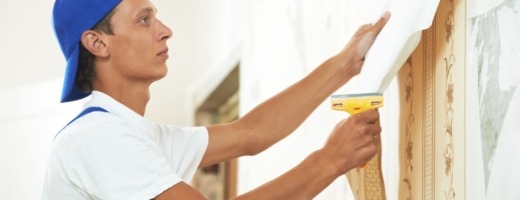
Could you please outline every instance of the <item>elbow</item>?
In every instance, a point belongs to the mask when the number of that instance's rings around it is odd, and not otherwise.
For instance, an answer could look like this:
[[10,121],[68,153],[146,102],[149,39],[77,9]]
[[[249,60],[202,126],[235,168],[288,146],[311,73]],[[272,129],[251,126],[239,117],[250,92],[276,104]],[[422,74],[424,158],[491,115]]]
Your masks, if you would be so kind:
[[237,129],[241,130],[242,136],[241,142],[242,155],[247,156],[254,156],[260,153],[264,150],[261,146],[261,142],[259,136],[253,128],[245,123],[239,120],[238,120],[234,122],[234,124]]
[[260,154],[274,144],[273,142],[270,142],[268,138],[267,138],[262,134],[258,132],[254,131],[250,131],[248,134],[247,138],[246,151],[248,156],[254,156]]
[[253,132],[255,131],[248,131],[246,135],[247,135],[245,141],[246,141],[244,145],[245,153],[246,156],[254,156],[262,152],[263,150],[264,149],[260,148],[260,143],[258,140],[257,135]]
[[263,152],[263,149],[256,147],[255,147],[252,145],[250,145],[247,150],[247,151],[246,155],[249,156],[253,156],[257,155],[262,152]]
[[258,154],[263,151],[258,147],[259,145],[258,139],[253,128],[245,123],[241,120],[240,119],[236,121],[235,121],[230,124],[229,124],[232,128],[233,132],[234,132],[241,136],[236,139],[238,139],[237,143],[237,147],[241,153],[240,152],[240,156],[253,156]]

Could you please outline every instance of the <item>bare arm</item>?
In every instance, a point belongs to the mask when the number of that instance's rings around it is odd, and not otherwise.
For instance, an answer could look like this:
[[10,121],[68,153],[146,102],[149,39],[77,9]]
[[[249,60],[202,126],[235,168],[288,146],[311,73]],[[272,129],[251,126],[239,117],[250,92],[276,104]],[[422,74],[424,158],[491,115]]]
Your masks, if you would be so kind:
[[382,128],[374,122],[379,121],[379,113],[376,111],[368,111],[357,115],[346,120],[341,121],[332,132],[328,140],[323,148],[311,154],[301,163],[286,173],[270,182],[263,185],[256,189],[235,198],[236,200],[243,199],[312,199],[328,186],[337,178],[352,169],[359,166],[364,163],[368,162],[377,152],[378,141],[374,136],[380,134]]
[[[379,121],[379,113],[376,111],[369,111],[360,113],[338,123],[323,148],[311,154],[297,166],[281,176],[265,184],[254,190],[234,198],[235,200],[246,199],[312,199],[337,178],[351,169],[356,167],[370,160],[377,152],[377,139],[373,137],[381,132],[381,127],[374,122]],[[167,199],[205,199],[200,193],[185,183],[182,182],[172,187],[157,197],[158,200]]]
[[374,41],[376,36],[389,19],[382,18],[374,25],[364,25],[358,30],[349,43],[340,53],[326,61],[303,79],[261,104],[237,121],[228,124],[216,125],[207,127],[209,132],[209,141],[208,148],[199,167],[207,166],[241,156],[258,154],[292,133],[326,98],[360,72],[366,53]]

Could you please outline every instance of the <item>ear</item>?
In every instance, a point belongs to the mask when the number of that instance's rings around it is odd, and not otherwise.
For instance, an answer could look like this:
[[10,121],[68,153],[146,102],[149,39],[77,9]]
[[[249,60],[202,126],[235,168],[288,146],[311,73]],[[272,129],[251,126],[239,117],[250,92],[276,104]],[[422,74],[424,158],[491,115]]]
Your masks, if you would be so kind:
[[95,56],[100,57],[108,57],[110,53],[109,52],[106,43],[107,42],[103,40],[103,35],[96,31],[92,30],[87,30],[82,34],[81,38],[81,42],[84,47]]

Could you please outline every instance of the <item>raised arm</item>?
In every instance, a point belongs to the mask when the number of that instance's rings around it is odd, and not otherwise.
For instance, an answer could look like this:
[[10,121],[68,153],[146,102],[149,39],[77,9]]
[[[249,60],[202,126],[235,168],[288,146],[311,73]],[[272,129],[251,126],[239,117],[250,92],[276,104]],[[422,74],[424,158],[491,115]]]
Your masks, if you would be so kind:
[[387,22],[389,17],[388,12],[374,25],[368,24],[360,27],[346,47],[338,54],[327,60],[307,76],[301,80],[258,106],[237,121],[228,124],[216,125],[207,127],[209,132],[209,141],[208,148],[199,167],[207,166],[241,156],[258,154],[290,134],[328,97],[339,88],[360,72],[366,53],[374,41],[376,36]]

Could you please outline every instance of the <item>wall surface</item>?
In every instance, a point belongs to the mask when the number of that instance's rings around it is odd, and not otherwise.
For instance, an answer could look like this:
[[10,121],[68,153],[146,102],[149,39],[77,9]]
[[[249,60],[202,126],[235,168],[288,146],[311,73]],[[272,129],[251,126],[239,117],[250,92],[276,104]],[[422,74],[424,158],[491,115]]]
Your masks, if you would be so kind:
[[0,199],[41,199],[44,178],[46,173],[47,160],[50,152],[52,141],[57,132],[69,121],[81,111],[83,102],[79,101],[65,104],[60,104],[57,97],[61,94],[60,86],[61,80],[55,79],[25,86],[16,87],[11,89],[0,91],[0,99],[2,99],[0,109]]
[[3,25],[1,30],[0,45],[0,90],[21,86],[28,85],[52,79],[58,79],[63,76],[65,60],[52,30],[51,23],[53,0],[32,1],[28,0],[5,0],[0,3],[0,11],[1,21]]
[[51,17],[53,0],[34,1],[22,0],[8,0],[0,2],[0,16],[2,25],[0,36],[0,199],[41,199],[42,190],[51,143],[54,136],[67,122],[81,110],[83,101],[64,104],[59,103],[61,92],[62,77],[64,72],[65,61],[51,27]]

